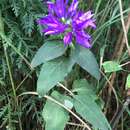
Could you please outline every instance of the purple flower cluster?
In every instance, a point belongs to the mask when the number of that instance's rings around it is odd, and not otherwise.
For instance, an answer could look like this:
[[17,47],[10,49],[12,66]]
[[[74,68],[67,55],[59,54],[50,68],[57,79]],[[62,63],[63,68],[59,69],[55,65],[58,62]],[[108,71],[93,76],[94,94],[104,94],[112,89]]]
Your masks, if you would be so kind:
[[48,15],[44,17],[39,19],[37,22],[41,25],[46,25],[46,27],[43,31],[45,35],[54,34],[52,35],[59,34],[64,34],[64,36],[63,40],[65,45],[67,45],[71,44],[73,39],[75,38],[76,42],[77,43],[86,48],[90,48],[91,46],[91,37],[88,33],[87,34],[85,29],[89,27],[96,28],[95,21],[96,20],[91,17],[93,17],[93,13],[90,11],[88,11],[84,13],[82,11],[78,11],[77,9],[78,5],[78,0],[73,0],[70,6],[68,6],[68,1],[70,0],[56,0],[56,2],[55,3],[51,2],[47,2],[49,15],[48,13]]

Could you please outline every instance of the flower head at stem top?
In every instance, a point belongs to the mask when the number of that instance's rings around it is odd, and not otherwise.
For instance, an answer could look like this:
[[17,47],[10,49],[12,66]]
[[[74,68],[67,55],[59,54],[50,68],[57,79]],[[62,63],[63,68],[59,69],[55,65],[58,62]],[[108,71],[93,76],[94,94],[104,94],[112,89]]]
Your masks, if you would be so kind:
[[53,35],[64,34],[64,39],[63,37],[64,44],[65,46],[71,44],[73,39],[75,39],[77,44],[78,44],[86,48],[90,48],[92,39],[91,37],[86,31],[87,28],[90,27],[95,29],[96,27],[95,23],[95,19],[93,19],[93,15],[95,15],[90,10],[84,13],[83,12],[78,10],[78,0],[73,0],[70,6],[68,5],[68,1],[70,0],[57,0],[54,2],[47,2],[48,8],[48,15],[44,17],[37,20],[37,23],[41,25],[45,25],[45,29],[42,30],[42,32],[46,35]]

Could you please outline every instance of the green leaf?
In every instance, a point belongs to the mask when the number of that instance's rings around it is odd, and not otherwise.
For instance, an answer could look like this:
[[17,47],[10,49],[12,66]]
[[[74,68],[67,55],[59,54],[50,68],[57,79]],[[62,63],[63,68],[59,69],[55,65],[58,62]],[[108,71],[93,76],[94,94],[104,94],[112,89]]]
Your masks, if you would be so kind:
[[113,61],[107,61],[102,64],[106,74],[107,72],[111,73],[109,72],[115,72],[121,70],[122,70],[122,68],[117,62]]
[[88,72],[94,77],[98,80],[100,79],[100,74],[98,65],[95,57],[92,52],[88,49],[78,46],[77,45],[75,49],[72,53],[72,57],[74,61],[78,64],[84,69]]
[[[45,130],[64,130],[64,128],[66,124],[69,119],[69,115],[67,111],[60,106],[53,102],[49,100],[48,99],[43,109],[42,115],[46,123],[45,126]],[[63,102],[64,98],[64,96],[55,91],[52,94],[53,97],[57,100],[61,102]]]
[[35,67],[41,64],[41,63],[45,63],[47,61],[51,60],[60,56],[64,54],[66,50],[66,46],[65,48],[64,45],[61,41],[48,41],[44,44],[43,44],[37,52],[33,59],[31,63],[32,67]]
[[130,73],[127,77],[126,85],[126,89],[130,89]]
[[74,81],[73,86],[73,92],[77,92],[79,95],[86,94],[92,98],[93,98],[93,100],[97,99],[97,97],[94,91],[95,91],[93,86],[86,81],[88,80],[82,79]]
[[82,117],[83,118],[90,123],[91,123],[94,128],[97,128],[101,130],[111,130],[110,126],[104,115],[99,107],[89,96],[85,95],[77,95],[73,97],[75,98],[74,106],[76,111],[76,112],[80,114]]
[[[78,94],[74,96],[74,107],[77,113],[81,115],[80,116],[91,124],[92,124],[93,128],[103,130],[111,130],[110,126],[106,118],[105,117],[105,116],[101,110],[101,109],[97,104],[95,100],[96,95],[93,92],[93,88],[92,90],[90,85],[86,82],[88,81],[83,80],[79,80],[74,83],[75,91],[76,89]],[[81,86],[81,90],[80,88]]]
[[37,85],[37,92],[38,92],[40,96],[44,96],[47,92],[57,84],[57,82],[63,81],[64,79],[71,70],[73,65],[75,64],[69,59],[62,57],[61,58],[55,59],[51,61],[47,62],[44,64],[43,64],[40,74],[38,78]]

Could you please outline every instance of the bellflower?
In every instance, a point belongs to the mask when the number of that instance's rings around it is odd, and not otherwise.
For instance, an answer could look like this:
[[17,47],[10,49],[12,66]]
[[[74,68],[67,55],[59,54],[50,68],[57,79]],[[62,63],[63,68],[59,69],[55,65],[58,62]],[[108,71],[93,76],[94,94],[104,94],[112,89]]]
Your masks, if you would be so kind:
[[96,27],[95,23],[95,19],[91,18],[93,17],[93,13],[90,11],[88,11],[84,13],[83,12],[78,10],[78,0],[73,0],[70,6],[68,5],[68,1],[70,0],[56,0],[55,3],[51,2],[47,2],[48,8],[48,15],[44,17],[37,20],[38,24],[46,26],[45,27],[45,29],[43,29],[43,33],[46,35],[53,35],[64,34],[64,36],[63,40],[65,45],[67,45],[71,44],[74,39],[75,39],[78,44],[86,48],[90,48],[91,46],[91,37],[86,31],[87,28],[90,27],[95,29]]

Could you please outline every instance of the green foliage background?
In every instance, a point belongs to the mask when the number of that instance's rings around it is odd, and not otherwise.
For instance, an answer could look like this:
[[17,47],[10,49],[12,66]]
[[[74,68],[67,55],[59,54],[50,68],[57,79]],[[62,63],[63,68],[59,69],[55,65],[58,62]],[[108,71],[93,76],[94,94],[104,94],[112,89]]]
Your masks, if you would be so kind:
[[[26,94],[26,92],[31,91],[36,92],[36,87],[37,79],[40,70],[40,66],[33,70],[30,65],[31,62],[38,49],[42,46],[49,37],[45,37],[40,33],[41,27],[36,24],[36,19],[47,14],[45,2],[38,0],[0,0],[0,12],[1,16],[0,23],[3,21],[5,36],[0,35],[0,130],[43,130],[45,127],[45,122],[42,116],[42,110],[45,103],[45,99],[39,97],[32,94]],[[92,51],[94,54],[99,64],[102,57],[104,62],[105,61],[113,60],[112,56],[115,52],[115,48],[117,41],[119,38],[119,33],[122,32],[120,17],[119,5],[118,1],[112,0],[79,0],[79,8],[85,11],[91,8],[95,14],[95,16],[97,23],[97,29],[91,33],[93,37],[93,46]],[[82,69],[77,65],[74,70],[70,74],[70,78],[67,79],[68,83],[68,89],[72,90],[72,83],[76,80],[85,79],[94,86],[94,90],[96,97],[93,102],[92,106],[99,105],[106,112],[105,115],[110,122],[116,110],[116,100],[114,94],[109,95],[107,86],[109,86],[106,82],[106,78],[109,79],[111,75],[110,73],[106,74],[101,77],[100,82],[98,82]],[[124,67],[125,71],[116,72],[117,76],[116,75],[114,86],[117,97],[119,104],[123,104],[124,95],[125,87],[125,81],[130,69],[128,65]],[[130,130],[130,111],[128,110],[124,114],[122,119],[117,127],[118,130]],[[124,49],[119,59],[115,58],[114,60],[118,61],[119,64],[129,62],[129,57],[126,49]],[[124,15],[126,19],[130,10],[129,4],[129,0],[123,1]],[[79,130],[83,129],[82,127],[75,125],[71,125],[67,124],[65,130]],[[70,116],[70,121],[75,122],[75,124],[80,124],[73,116]],[[78,112],[82,116],[82,112],[78,111],[77,102],[75,103],[77,114]],[[57,88],[58,91],[65,94],[65,92],[61,88]],[[88,99],[89,102],[92,99],[89,99],[84,94],[84,99]],[[81,97],[77,95],[76,98],[80,100]],[[56,108],[62,113],[61,108]],[[111,97],[110,101],[108,102],[108,97]],[[49,102],[47,102],[46,109],[48,106]],[[94,103],[96,99],[97,104]],[[123,88],[119,87],[123,85]],[[86,109],[85,106],[82,107]],[[106,101],[108,104],[105,104]],[[62,95],[58,95],[59,97]],[[45,113],[44,109],[43,113]],[[0,30],[1,32],[1,25]],[[128,37],[129,39],[129,32]]]

